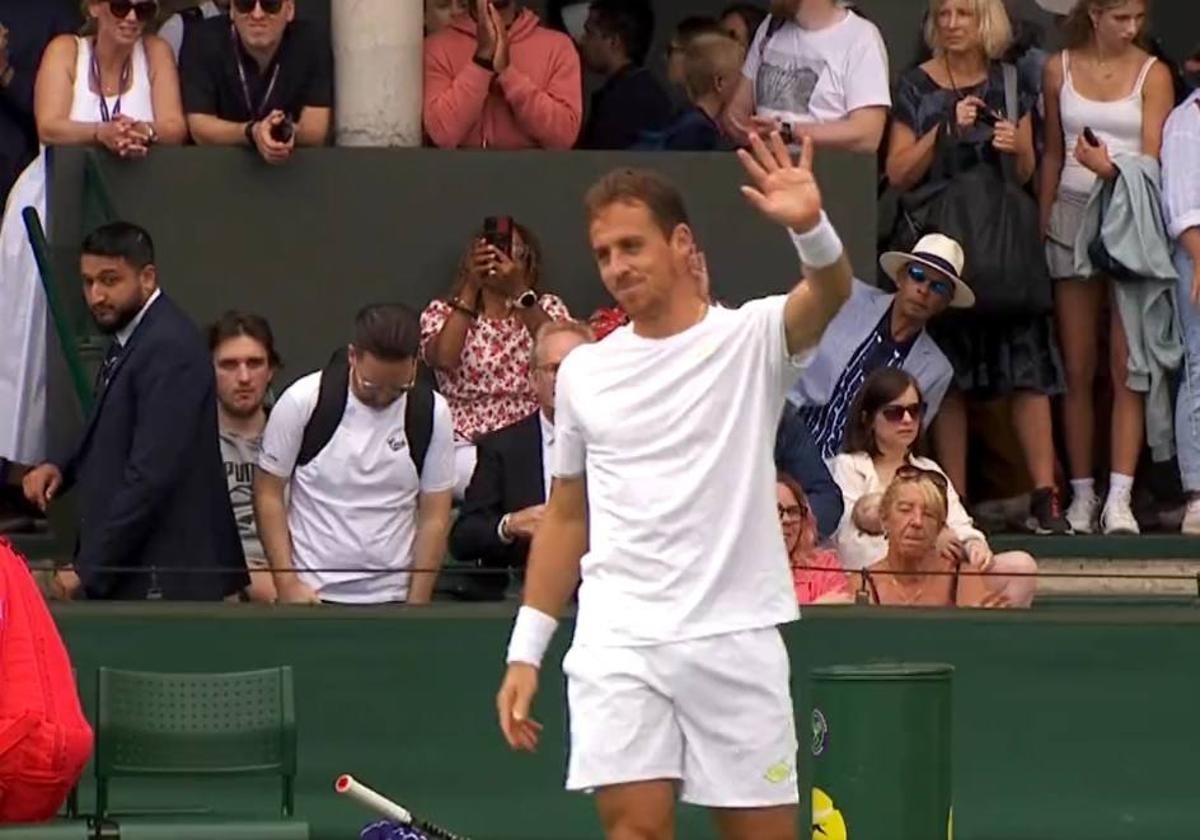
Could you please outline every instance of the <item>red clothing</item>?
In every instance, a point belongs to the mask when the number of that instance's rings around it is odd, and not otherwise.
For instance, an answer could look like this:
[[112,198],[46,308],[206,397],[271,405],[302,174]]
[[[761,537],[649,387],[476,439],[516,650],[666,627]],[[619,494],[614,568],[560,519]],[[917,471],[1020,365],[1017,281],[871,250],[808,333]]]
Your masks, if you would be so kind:
[[[452,414],[456,434],[460,439],[474,441],[480,436],[506,427],[538,411],[538,403],[530,368],[533,338],[528,329],[516,314],[512,313],[504,319],[491,319],[481,316],[472,322],[462,347],[459,364],[454,370],[435,370],[439,391],[446,399]],[[434,299],[420,315],[422,353],[427,359],[430,346],[443,329],[454,309],[444,300]],[[552,320],[562,320],[570,317],[567,307],[556,295],[543,294],[538,303]]]
[[24,561],[8,542],[0,538],[0,824],[44,821],[53,818],[82,773],[92,751],[92,730],[82,712],[70,659],[43,598]]
[[496,75],[472,61],[476,51],[476,22],[468,15],[457,16],[448,27],[424,40],[424,92],[423,119],[426,132],[439,148],[568,149],[574,145],[582,121],[582,88],[580,62],[576,48],[567,35],[542,27],[536,14],[523,8],[509,28],[510,57],[508,67]]
[[798,604],[812,604],[823,596],[836,592],[851,593],[850,583],[835,551],[817,551],[808,560],[805,566],[792,566],[793,581]]

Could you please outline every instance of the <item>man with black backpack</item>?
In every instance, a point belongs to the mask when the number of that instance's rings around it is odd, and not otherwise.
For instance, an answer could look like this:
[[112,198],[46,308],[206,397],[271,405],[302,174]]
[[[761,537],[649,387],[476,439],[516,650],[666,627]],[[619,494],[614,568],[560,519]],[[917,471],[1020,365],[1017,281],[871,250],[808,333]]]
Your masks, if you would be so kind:
[[356,317],[353,340],[347,349],[336,351],[323,370],[304,376],[285,391],[271,412],[264,434],[253,490],[255,516],[281,602],[364,604],[397,602],[426,603],[430,600],[446,543],[455,475],[452,418],[446,401],[419,378],[417,354],[419,331],[418,315],[401,304],[365,306]]

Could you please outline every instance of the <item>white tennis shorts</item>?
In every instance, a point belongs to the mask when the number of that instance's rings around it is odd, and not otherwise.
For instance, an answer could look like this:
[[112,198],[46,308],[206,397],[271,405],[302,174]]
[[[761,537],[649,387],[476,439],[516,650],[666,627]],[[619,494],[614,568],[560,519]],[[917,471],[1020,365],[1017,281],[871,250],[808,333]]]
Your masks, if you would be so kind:
[[571,646],[562,665],[568,681],[570,755],[566,787],[570,790],[590,790],[609,785],[661,779],[679,780],[681,800],[701,806],[725,808],[757,808],[798,803],[797,747],[788,655],[778,629],[773,627],[660,645],[632,647]]

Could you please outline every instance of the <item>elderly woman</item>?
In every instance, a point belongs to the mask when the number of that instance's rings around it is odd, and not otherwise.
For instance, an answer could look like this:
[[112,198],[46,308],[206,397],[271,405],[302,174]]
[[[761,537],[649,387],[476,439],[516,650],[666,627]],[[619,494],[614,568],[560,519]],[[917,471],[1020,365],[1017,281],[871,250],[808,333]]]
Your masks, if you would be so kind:
[[[1034,580],[1028,577],[1011,578],[998,574],[982,555],[976,554],[966,561],[946,552],[942,544],[946,531],[948,482],[943,473],[906,464],[897,469],[880,502],[880,516],[886,535],[886,552],[865,570],[864,579],[871,604],[888,606],[948,607],[953,606],[992,608],[1029,606],[1033,598]],[[1035,571],[1032,566],[1021,571]]]
[[523,419],[537,411],[538,404],[529,366],[534,336],[543,323],[570,317],[567,308],[558,297],[540,292],[541,251],[531,232],[524,225],[514,224],[509,248],[498,247],[481,233],[473,239],[447,297],[432,301],[421,314],[421,350],[424,360],[435,370],[438,386],[453,414],[456,436],[456,498],[462,498],[475,466],[474,440]]
[[[176,66],[168,44],[145,30],[159,9],[154,0],[87,0],[84,7],[92,35],[60,35],[51,41],[42,55],[35,86],[34,111],[39,141],[45,146],[88,146],[124,159],[144,158],[156,144],[180,144],[187,137]],[[46,158],[41,154],[21,174],[10,193],[0,229],[0,299],[5,322],[0,337],[0,456],[36,464],[45,457],[47,316],[44,292],[22,217],[25,207],[34,207],[46,224]]]
[[798,604],[840,604],[853,602],[853,592],[835,551],[818,549],[816,521],[804,491],[796,480],[786,473],[779,472],[777,478],[777,502],[779,519],[793,574],[793,582]]
[[[1036,167],[1032,122],[1037,93],[1026,85],[1017,85],[1015,121],[1008,118],[1001,57],[1011,45],[1011,27],[1002,0],[930,0],[925,37],[935,56],[899,77],[893,113],[894,117],[886,168],[891,185],[906,193],[925,186],[944,167],[953,162],[961,172],[978,166],[1000,169],[1007,158],[1021,184],[1030,182]],[[967,465],[967,398],[1010,397],[1011,416],[1034,487],[1029,515],[1037,532],[1063,534],[1069,531],[1055,488],[1055,464],[1050,397],[1063,391],[1063,374],[1051,315],[1032,312],[1002,316],[980,313],[936,319],[929,330],[954,367],[955,379],[932,426],[939,456],[958,491],[965,492]],[[1025,245],[1036,257],[1041,246],[1032,233]],[[963,241],[969,270],[973,257],[972,242]],[[949,150],[939,151],[939,137],[952,137]],[[1012,283],[1026,282],[1021,276],[1009,277]]]
[[[993,556],[984,534],[976,529],[954,489],[936,462],[915,455],[925,408],[919,386],[909,373],[899,369],[883,368],[868,377],[852,405],[847,424],[845,451],[834,458],[830,469],[843,494],[845,513],[834,539],[841,561],[851,571],[868,567],[888,550],[881,497],[899,473],[913,468],[941,477],[945,508],[936,544],[948,563],[1013,574],[1037,571],[1034,559],[1026,552],[1008,552]],[[1029,587],[1016,595],[1014,601],[1032,600],[1033,578],[1016,578],[1012,585]]]

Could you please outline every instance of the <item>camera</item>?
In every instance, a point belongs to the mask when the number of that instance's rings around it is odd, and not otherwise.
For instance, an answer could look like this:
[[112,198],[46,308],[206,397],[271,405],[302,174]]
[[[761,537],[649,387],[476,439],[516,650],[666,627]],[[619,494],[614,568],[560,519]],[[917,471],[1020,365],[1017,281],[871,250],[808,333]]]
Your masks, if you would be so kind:
[[271,138],[275,143],[285,144],[291,141],[294,135],[295,127],[291,118],[285,115],[282,121],[270,127],[269,132]]

